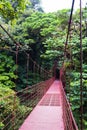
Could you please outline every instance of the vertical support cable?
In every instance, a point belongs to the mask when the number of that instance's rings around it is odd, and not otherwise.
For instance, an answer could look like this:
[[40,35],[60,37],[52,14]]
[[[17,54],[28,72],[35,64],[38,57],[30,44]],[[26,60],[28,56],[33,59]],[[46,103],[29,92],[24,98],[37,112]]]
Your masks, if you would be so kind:
[[36,73],[35,69],[36,63],[34,60],[33,65],[33,69],[34,79],[35,81],[35,71]]
[[[64,62],[67,60],[67,48],[69,36],[70,30],[71,28],[72,18],[74,7],[75,0],[72,0],[72,4],[71,9],[69,20],[67,34],[65,43],[64,54]],[[64,84],[65,90],[66,88],[66,77],[65,79],[66,76],[66,70],[64,70],[64,72],[65,78],[64,76],[65,80],[64,78],[65,82],[64,80],[65,83]],[[64,64],[65,63],[63,63],[63,64]],[[64,66],[65,68],[65,65]]]
[[16,100],[16,94],[15,92],[13,99],[13,106],[12,117],[13,115],[12,120],[12,126],[13,130],[15,130],[15,119],[16,117],[15,112]]
[[37,66],[38,70],[37,68],[38,72],[38,79],[40,79],[40,66],[39,65]]
[[70,92],[71,88],[70,87],[71,79],[72,67],[72,55],[71,42],[71,35],[73,34],[70,33],[69,41],[70,43],[70,49],[69,47],[70,54],[69,52],[70,56],[69,59],[70,57],[70,64],[69,68],[70,72],[69,70],[70,75],[68,76],[70,76],[69,81],[69,87],[68,91],[69,95],[69,103],[70,101],[71,90]]
[[27,54],[27,77],[26,82],[28,86],[28,82],[29,74],[29,54]]
[[46,78],[46,73],[45,68],[43,72],[44,74],[44,82]]
[[82,4],[81,0],[80,1],[80,95],[81,107],[81,111],[80,109],[81,115],[81,130],[83,130],[83,89],[82,76],[82,71],[83,57],[82,44]]
[[38,73],[40,79],[40,66],[38,64]]
[[[18,73],[18,50],[19,46],[17,44],[16,46],[16,67],[17,65],[16,72],[16,77]],[[15,82],[16,84],[17,82],[17,78]]]
[[38,73],[39,75],[38,70],[38,64],[36,62],[36,83],[38,83]]
[[40,73],[41,81],[43,79],[42,76],[43,78],[42,73],[42,65],[40,68]]

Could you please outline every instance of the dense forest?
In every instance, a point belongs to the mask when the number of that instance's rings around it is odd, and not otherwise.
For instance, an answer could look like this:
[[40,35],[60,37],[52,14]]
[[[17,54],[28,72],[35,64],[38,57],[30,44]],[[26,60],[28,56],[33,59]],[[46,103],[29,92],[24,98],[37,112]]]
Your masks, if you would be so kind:
[[[28,53],[31,58],[37,63],[48,71],[50,70],[51,72],[54,63],[57,61],[58,67],[60,69],[63,63],[64,59],[64,51],[67,32],[68,24],[70,13],[70,9],[68,9],[58,10],[57,12],[49,13],[45,13],[41,7],[40,4],[40,0],[29,0],[31,1],[25,0],[1,0],[0,3],[0,98],[14,94],[15,92],[25,88],[26,86],[26,67],[25,69],[27,58],[26,53]],[[81,105],[80,100],[80,23],[79,8],[73,15],[70,32],[67,48],[66,49],[67,53],[67,57],[64,63],[64,65],[66,72],[65,78],[66,86],[67,98],[69,99],[74,116],[78,126],[80,129],[80,109]],[[87,94],[87,50],[87,9],[86,7],[82,9],[82,33],[83,55],[83,74],[82,78],[83,84],[83,122],[84,130],[87,130],[87,112],[86,114],[87,106],[87,98],[86,100]],[[32,63],[30,63],[29,76],[29,78],[27,82],[27,85],[31,85],[41,81],[45,78],[39,76],[39,74],[34,75],[33,77],[32,70]],[[3,117],[4,116],[5,118],[4,109],[9,115],[9,110],[11,106],[7,107],[5,104],[5,99],[2,103],[1,101],[0,104],[3,107],[0,110],[3,114],[0,118],[0,129],[2,129],[4,124],[2,123]],[[18,104],[18,108],[21,115],[25,110],[25,106],[20,106],[19,102]],[[18,48],[18,56],[18,57],[16,57],[16,52]],[[7,30],[7,33],[4,31],[2,27]],[[19,49],[17,44],[21,44],[21,48],[20,46]],[[17,65],[16,62],[16,58],[17,58],[18,58]],[[8,34],[6,33],[10,34],[10,38]],[[23,109],[22,111],[20,110]]]

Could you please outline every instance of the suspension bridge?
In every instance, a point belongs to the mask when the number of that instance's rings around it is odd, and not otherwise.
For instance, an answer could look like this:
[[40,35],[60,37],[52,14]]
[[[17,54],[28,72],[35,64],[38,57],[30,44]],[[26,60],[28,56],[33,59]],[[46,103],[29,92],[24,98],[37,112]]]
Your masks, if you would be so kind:
[[[8,113],[6,112],[3,113],[8,116],[4,117],[2,123],[4,124],[1,130],[78,130],[78,127],[73,116],[69,101],[68,100],[66,96],[65,90],[62,77],[63,77],[64,73],[64,69],[62,66],[59,74],[52,75],[52,74],[53,73],[49,72],[41,67],[30,57],[28,53],[25,52],[25,53],[27,57],[27,74],[26,79],[27,79],[29,78],[29,66],[32,61],[32,73],[38,73],[42,78],[44,80],[31,86],[25,85],[27,86],[26,88],[21,90],[17,92],[15,90],[15,93],[6,97],[1,98],[0,101],[2,103],[4,103],[5,100],[5,104],[4,104],[7,108],[10,106]],[[66,48],[68,40],[68,36],[69,34],[72,17],[73,8],[74,4],[74,0],[73,1],[72,6],[69,23],[68,30],[65,47],[65,55],[64,55],[66,58]],[[15,52],[16,56],[16,65],[18,65],[18,56],[20,44],[16,43],[13,38],[9,35],[7,31],[0,25],[0,26],[9,36],[14,42],[17,46],[17,48]],[[20,107],[18,110],[18,106],[19,104],[23,106],[24,104],[26,107],[22,114],[22,109],[20,113]],[[2,104],[0,107],[0,109],[4,111],[3,108]],[[80,5],[80,10],[81,8],[81,3]],[[80,18],[80,23],[81,21],[81,16]],[[81,76],[82,74],[82,69],[81,71]],[[82,96],[82,92],[81,91],[81,96]],[[27,84],[27,80],[26,81],[26,85]],[[81,97],[81,102],[82,100],[82,98]],[[55,70],[56,72],[56,67]]]
[[[61,81],[57,80],[55,80],[49,88],[47,92],[45,94],[41,99],[29,116],[27,118],[23,124],[19,129],[20,130],[30,130],[28,129],[35,130],[51,130],[49,129],[54,130],[54,129],[57,130],[62,130],[66,129],[65,130],[69,129],[74,130],[78,130],[77,126],[73,117],[72,112],[71,112],[69,103],[66,98]],[[52,78],[51,80],[53,80]]]
[[[3,124],[5,124],[5,126],[1,129],[6,130],[17,130],[19,126],[19,128],[19,130],[48,130],[52,129],[59,130],[70,130],[68,129],[74,130],[78,130],[78,128],[75,121],[70,107],[70,103],[68,101],[65,93],[64,90],[61,79],[56,79],[53,77],[45,81],[43,81],[32,86],[29,86],[22,90],[16,93],[4,98],[0,99],[0,102],[6,101],[6,104],[4,104],[8,107],[11,106],[9,114],[6,118],[3,119]],[[20,101],[21,106],[22,105],[25,105],[26,107],[25,113],[22,115],[20,115],[20,111],[18,111],[17,106]],[[4,109],[2,105],[0,109]],[[17,122],[19,125],[18,127]],[[13,101],[11,100],[12,98],[13,100]],[[19,98],[19,102],[18,100]],[[5,112],[4,114],[6,114]],[[24,124],[23,122],[24,120]]]

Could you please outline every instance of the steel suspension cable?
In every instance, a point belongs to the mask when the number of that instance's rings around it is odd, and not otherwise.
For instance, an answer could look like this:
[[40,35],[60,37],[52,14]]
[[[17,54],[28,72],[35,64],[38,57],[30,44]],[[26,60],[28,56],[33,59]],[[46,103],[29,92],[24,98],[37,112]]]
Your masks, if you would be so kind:
[[[9,37],[13,42],[14,43],[16,44],[16,52],[17,52],[17,48],[21,47],[19,48],[23,47],[22,46],[20,43],[16,42],[14,38],[10,35],[4,27],[0,24],[0,26],[3,30]],[[35,65],[37,64],[36,61],[33,60],[31,57],[32,62],[34,63],[35,62]],[[22,51],[24,51],[27,56],[29,54],[24,50]],[[16,55],[17,58],[17,53]],[[19,50],[18,49],[18,51],[19,51]],[[15,52],[15,51],[14,50],[14,52]],[[30,56],[29,57],[30,59]]]
[[4,27],[0,24],[0,26],[9,37],[16,45],[20,46],[20,44],[16,42],[14,38],[10,35]]
[[[65,68],[64,65],[65,67],[64,62],[66,60],[67,56],[67,48],[69,36],[71,27],[72,19],[73,12],[75,0],[73,0],[72,3],[70,15],[68,25],[67,35],[66,38],[64,52],[64,58],[63,65],[61,69],[62,76],[61,74],[62,78],[64,74],[65,76],[66,74]],[[62,80],[63,83],[64,81],[64,87],[66,83],[67,82]],[[62,72],[63,70],[63,74]]]
[[81,111],[80,109],[81,115],[81,128],[79,129],[83,130],[83,89],[82,76],[82,69],[83,65],[82,67],[83,63],[83,56],[82,43],[82,1],[80,0],[80,95],[81,107]]
[[72,17],[74,6],[75,0],[73,0],[72,3],[71,11],[69,21],[67,34],[66,38],[65,47],[64,56],[66,59],[66,52],[68,41],[70,30],[72,21]]

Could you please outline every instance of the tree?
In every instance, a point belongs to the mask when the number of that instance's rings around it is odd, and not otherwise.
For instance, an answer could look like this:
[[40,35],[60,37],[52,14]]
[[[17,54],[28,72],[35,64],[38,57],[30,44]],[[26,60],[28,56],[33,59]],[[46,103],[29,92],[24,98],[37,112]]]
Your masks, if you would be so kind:
[[[65,34],[65,32],[60,32],[60,30],[64,29],[62,25],[63,21],[62,19],[62,22],[60,22],[61,20],[60,14],[56,13],[57,14],[53,13],[50,13],[46,14],[38,12],[36,12],[28,15],[30,16],[28,17],[24,20],[24,15],[23,18],[20,20],[19,18],[18,26],[16,26],[15,34],[14,35],[18,34],[19,33],[20,33],[20,37],[18,36],[15,37],[17,41],[24,44],[22,45],[26,45],[26,47],[31,48],[30,53],[32,53],[32,57],[35,56],[34,59],[40,60],[39,56],[40,58],[41,54],[43,58],[44,56],[45,50],[50,52],[50,48],[52,49],[53,46],[54,49],[53,50],[55,50],[57,53],[57,50],[61,48],[62,47],[64,41],[65,40],[61,41],[61,37],[63,36],[63,37],[67,36]],[[67,21],[68,17],[68,14],[66,18],[66,15],[67,14],[66,12],[69,12],[69,10],[66,10],[65,13],[66,14],[62,17],[64,18],[65,15],[65,20]],[[59,47],[56,51],[55,49],[56,48],[58,47],[56,46],[61,46],[61,47]],[[55,55],[53,54],[55,58],[56,53]],[[66,32],[66,27],[65,30]],[[66,24],[66,22],[64,23]],[[17,29],[17,33],[16,31]]]
[[6,20],[8,22],[10,19],[11,21],[14,20],[16,18],[18,18],[18,15],[23,12],[26,6],[29,2],[28,0],[10,0],[6,1],[8,0],[2,0],[4,1],[1,0],[0,3],[0,16]]
[[[69,97],[72,104],[72,109],[78,123],[79,125],[80,123],[80,118],[79,114],[80,108],[80,79],[80,53],[79,26],[79,10],[76,11],[73,16],[71,28],[70,35],[68,43],[66,50],[67,54],[66,60],[64,60],[64,52],[66,37],[68,22],[70,11],[65,9],[57,12],[55,13],[48,13],[48,14],[40,12],[34,10],[29,7],[28,7],[18,20],[18,21],[13,30],[9,30],[14,37],[16,41],[22,45],[22,48],[20,48],[18,56],[19,57],[18,62],[19,66],[18,71],[19,76],[22,76],[19,78],[18,76],[18,82],[23,84],[19,84],[20,89],[25,87],[26,85],[26,68],[23,67],[26,66],[26,62],[27,58],[25,52],[23,55],[23,51],[29,53],[33,60],[34,60],[44,67],[48,70],[52,69],[53,63],[56,59],[58,62],[59,67],[61,67],[63,61],[66,72],[66,82],[67,90],[66,88],[67,93],[67,97]],[[87,55],[86,57],[87,51],[87,39],[85,35],[86,33],[85,18],[87,15],[86,11],[83,9],[84,14],[83,15],[82,31],[83,31],[82,35],[83,47],[83,104],[84,114],[83,112],[84,120],[84,129],[86,130],[87,126],[87,116],[86,111],[87,103],[86,99],[87,93]],[[3,72],[8,76],[7,81],[10,76],[7,70],[6,69],[7,65],[16,67],[15,66],[13,61],[14,57],[14,54],[13,56],[13,60],[11,56],[9,56],[10,63],[7,63],[7,56],[8,52],[2,53],[1,60],[4,59],[5,63],[1,64]],[[4,47],[9,47],[14,50],[15,48],[14,44],[12,44],[10,40],[4,35],[2,35],[2,31],[0,31],[1,41],[1,42],[0,46]],[[34,78],[31,69],[32,71],[32,65],[31,63],[29,70],[30,68],[29,72],[30,76],[29,83],[32,84]],[[35,8],[35,6],[40,2],[37,0],[32,0],[31,2],[32,7],[31,8]],[[11,76],[10,81],[13,81],[13,78]],[[10,66],[9,71],[11,68]]]

